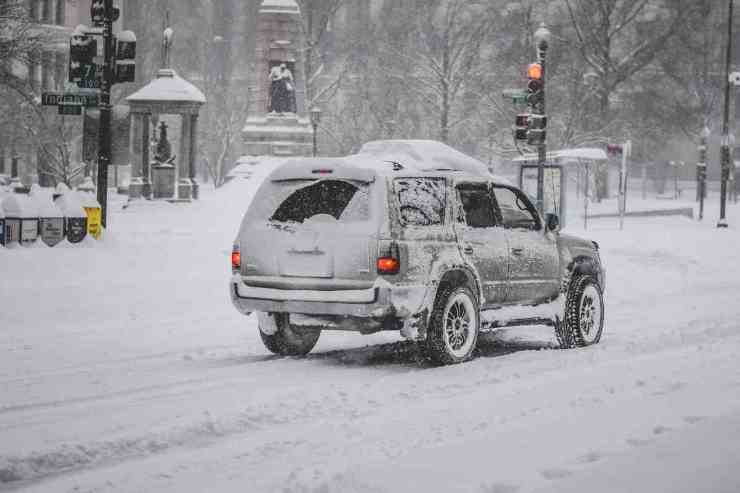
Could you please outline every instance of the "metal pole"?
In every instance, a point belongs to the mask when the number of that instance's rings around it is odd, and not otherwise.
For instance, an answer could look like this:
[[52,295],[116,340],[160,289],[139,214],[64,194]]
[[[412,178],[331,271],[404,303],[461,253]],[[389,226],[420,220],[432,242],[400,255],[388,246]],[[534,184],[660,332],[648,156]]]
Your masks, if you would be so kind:
[[620,218],[619,222],[620,226],[620,230],[624,230],[624,219],[626,211],[627,181],[628,178],[627,173],[627,166],[628,154],[631,150],[631,141],[627,141],[622,148],[622,160],[620,172],[619,207],[619,214]]
[[589,174],[590,166],[591,165],[587,164],[585,170],[584,198],[584,230],[587,230],[588,224],[588,211],[589,189],[589,184],[590,178]]
[[727,187],[730,169],[729,115],[730,99],[730,81],[729,77],[732,54],[733,30],[733,0],[728,0],[728,28],[726,52],[724,105],[721,150],[721,187],[720,210],[720,218],[717,224],[717,228],[728,228],[726,217]]
[[97,197],[101,207],[101,220],[103,228],[107,228],[107,208],[108,166],[111,161],[111,108],[110,101],[112,81],[112,58],[113,0],[104,0],[103,45],[103,54],[104,58],[103,71],[100,86],[100,101],[99,108],[100,116],[99,139]]
[[[544,176],[547,157],[547,150],[546,139],[538,147],[538,165],[537,188],[537,208],[540,215],[544,217],[545,208],[544,205]],[[546,56],[548,45],[547,41],[540,41],[538,48],[538,62],[542,68],[542,95],[541,102],[534,109],[534,114],[542,115],[546,115],[546,105],[545,101],[546,93]]]
[[312,153],[313,157],[316,157],[318,152],[317,145],[317,124],[314,123],[312,126],[313,128],[313,149]]

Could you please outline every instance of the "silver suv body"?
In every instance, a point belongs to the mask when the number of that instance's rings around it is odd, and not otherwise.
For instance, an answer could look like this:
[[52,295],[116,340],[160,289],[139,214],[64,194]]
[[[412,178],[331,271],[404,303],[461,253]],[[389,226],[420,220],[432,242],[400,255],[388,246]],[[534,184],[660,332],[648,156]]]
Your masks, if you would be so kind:
[[305,158],[288,161],[269,175],[259,189],[244,218],[235,242],[230,290],[234,305],[242,313],[258,312],[260,332],[268,349],[281,354],[302,354],[311,350],[322,329],[351,330],[367,333],[397,329],[407,338],[426,342],[432,359],[445,363],[459,362],[471,357],[479,331],[500,326],[539,323],[554,325],[562,344],[570,346],[598,343],[603,325],[604,274],[596,243],[562,235],[557,230],[557,217],[549,217],[546,225],[525,195],[506,180],[492,177],[481,163],[442,144],[424,141],[392,141],[367,144],[359,154],[342,158]]

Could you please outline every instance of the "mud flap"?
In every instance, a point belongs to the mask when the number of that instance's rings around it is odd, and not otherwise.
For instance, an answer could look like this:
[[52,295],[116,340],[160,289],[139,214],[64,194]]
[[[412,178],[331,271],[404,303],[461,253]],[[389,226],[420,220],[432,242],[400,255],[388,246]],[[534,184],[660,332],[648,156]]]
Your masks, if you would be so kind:
[[427,328],[429,316],[429,310],[425,307],[422,311],[415,314],[405,320],[402,328],[401,329],[401,334],[406,340],[422,341],[426,340],[427,334]]

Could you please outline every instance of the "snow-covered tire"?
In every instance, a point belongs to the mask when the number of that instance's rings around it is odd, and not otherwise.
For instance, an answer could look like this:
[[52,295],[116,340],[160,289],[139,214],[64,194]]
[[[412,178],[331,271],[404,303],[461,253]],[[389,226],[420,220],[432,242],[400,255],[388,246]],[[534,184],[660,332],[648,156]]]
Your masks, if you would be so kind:
[[577,274],[572,279],[566,294],[565,311],[563,319],[556,329],[556,334],[562,348],[583,347],[599,343],[603,331],[604,321],[604,308],[603,295],[600,287],[591,275]]
[[480,326],[480,317],[479,306],[476,298],[467,286],[447,285],[442,287],[437,294],[433,310],[430,319],[425,347],[428,357],[436,364],[454,364],[463,362],[471,358],[476,347]]
[[273,353],[284,356],[302,356],[307,354],[313,349],[317,342],[322,331],[318,329],[300,328],[290,324],[289,314],[285,313],[276,313],[268,316],[274,317],[276,330],[272,327],[268,330],[264,330],[260,327],[260,336],[266,348]]

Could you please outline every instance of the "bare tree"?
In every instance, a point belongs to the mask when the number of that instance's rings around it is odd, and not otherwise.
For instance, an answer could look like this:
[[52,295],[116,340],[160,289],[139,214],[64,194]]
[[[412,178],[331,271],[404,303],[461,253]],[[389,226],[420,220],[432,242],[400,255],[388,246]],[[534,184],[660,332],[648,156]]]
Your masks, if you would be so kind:
[[411,31],[415,36],[401,37],[391,34],[386,38],[390,41],[381,48],[381,55],[392,63],[382,68],[390,78],[400,81],[405,87],[405,95],[424,107],[437,121],[437,137],[444,142],[450,142],[450,131],[468,119],[469,115],[464,111],[462,98],[467,92],[472,91],[476,101],[480,99],[475,87],[475,81],[483,76],[488,69],[481,64],[482,49],[492,33],[494,24],[492,20],[493,8],[477,1],[469,0],[436,0],[417,13],[415,24],[409,23],[400,27]]
[[0,85],[11,88],[21,97],[28,99],[32,99],[27,82],[22,73],[18,73],[20,67],[29,67],[38,59],[43,45],[47,38],[45,34],[35,27],[22,0],[8,0],[0,3]]

